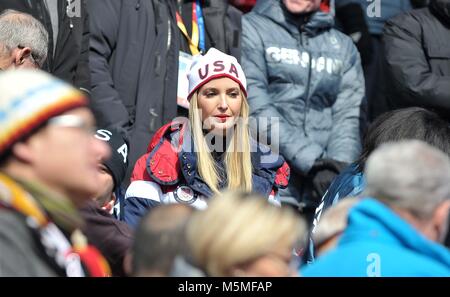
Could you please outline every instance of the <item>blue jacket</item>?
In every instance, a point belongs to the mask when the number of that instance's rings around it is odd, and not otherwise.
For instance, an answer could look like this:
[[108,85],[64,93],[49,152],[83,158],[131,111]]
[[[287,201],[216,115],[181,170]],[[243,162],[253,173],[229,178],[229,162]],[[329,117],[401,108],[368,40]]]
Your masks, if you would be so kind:
[[[349,197],[355,197],[363,192],[366,186],[366,182],[362,171],[360,170],[358,165],[355,163],[349,166],[335,178],[322,198],[321,202],[315,211],[311,230],[314,231],[320,220],[321,216],[325,210],[334,205],[344,198]],[[315,250],[312,238],[309,239],[309,247],[305,255],[305,260],[309,263],[313,263],[315,255],[314,257]]]
[[385,277],[412,276],[450,276],[450,251],[444,247],[427,239],[385,205],[371,198],[366,198],[350,211],[347,228],[340,239],[336,248],[319,258],[312,264],[301,270],[301,276],[381,276]]
[[313,230],[317,225],[320,219],[321,215],[325,210],[334,205],[344,198],[349,197],[355,197],[363,192],[365,188],[366,184],[364,176],[358,165],[354,163],[352,164],[339,174],[333,181],[327,191],[322,198],[320,205],[316,208],[313,224]]
[[[291,167],[301,174],[307,174],[317,158],[327,158],[349,163],[353,162],[359,154],[360,150],[359,126],[360,108],[364,95],[364,81],[359,54],[351,39],[347,36],[332,28],[334,23],[332,15],[321,11],[315,12],[301,29],[289,21],[283,10],[280,0],[258,1],[252,12],[243,16],[242,65],[247,77],[249,100],[252,116],[258,118],[276,118],[279,122],[279,134],[268,135],[268,139],[274,146],[278,145],[281,153],[286,159]],[[265,127],[260,127],[260,133],[264,133]],[[299,185],[298,181],[293,181],[292,186]]]

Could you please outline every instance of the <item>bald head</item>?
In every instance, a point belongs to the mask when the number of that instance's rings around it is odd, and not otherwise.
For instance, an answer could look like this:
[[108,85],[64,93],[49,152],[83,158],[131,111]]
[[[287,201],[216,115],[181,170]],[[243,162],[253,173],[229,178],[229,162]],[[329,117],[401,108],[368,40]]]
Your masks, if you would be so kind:
[[133,255],[132,265],[133,275],[137,276],[162,275],[168,275],[172,267],[174,259],[178,255],[185,255],[187,248],[185,237],[185,227],[192,214],[195,210],[187,205],[179,204],[172,204],[168,205],[162,205],[155,208],[142,219],[136,231],[135,240],[132,251]]
[[173,230],[186,223],[186,222],[190,217],[193,211],[193,208],[182,204],[172,204],[168,205],[162,205],[156,208],[148,215],[144,217],[141,223],[142,227],[146,229],[151,230],[154,232],[161,232]]

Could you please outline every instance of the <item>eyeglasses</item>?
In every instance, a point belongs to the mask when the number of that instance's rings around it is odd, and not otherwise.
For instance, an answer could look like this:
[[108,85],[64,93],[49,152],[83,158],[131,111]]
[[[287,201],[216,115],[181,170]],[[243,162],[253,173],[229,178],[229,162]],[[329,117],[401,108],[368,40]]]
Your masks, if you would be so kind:
[[84,131],[88,134],[93,135],[96,133],[97,129],[93,126],[87,123],[82,117],[75,115],[59,115],[61,116],[56,116],[48,120],[47,123],[48,125],[52,125],[61,127],[76,128],[80,129]]

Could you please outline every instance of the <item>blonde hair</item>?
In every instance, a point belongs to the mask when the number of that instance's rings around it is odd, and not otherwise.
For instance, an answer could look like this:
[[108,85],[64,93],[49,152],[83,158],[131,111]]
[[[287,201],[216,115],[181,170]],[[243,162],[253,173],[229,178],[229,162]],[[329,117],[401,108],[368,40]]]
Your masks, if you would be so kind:
[[[250,148],[250,133],[248,128],[249,106],[246,98],[241,90],[242,103],[240,113],[240,119],[238,119],[233,129],[232,138],[229,147],[226,152],[224,161],[228,184],[228,189],[248,191],[249,193],[252,189],[252,166]],[[198,92],[193,94],[190,101],[189,118],[195,146],[198,163],[198,170],[199,174],[203,180],[210,188],[214,193],[218,194],[219,190],[218,186],[220,179],[216,166],[207,143],[203,134],[202,121],[198,106]]]
[[302,219],[290,209],[277,207],[269,204],[266,199],[257,195],[234,192],[229,192],[219,196],[215,197],[206,210],[194,214],[187,227],[187,240],[194,262],[210,276],[230,276],[231,269],[237,265],[246,263],[273,251],[277,248],[285,247],[291,250],[299,240],[306,235],[306,226]]

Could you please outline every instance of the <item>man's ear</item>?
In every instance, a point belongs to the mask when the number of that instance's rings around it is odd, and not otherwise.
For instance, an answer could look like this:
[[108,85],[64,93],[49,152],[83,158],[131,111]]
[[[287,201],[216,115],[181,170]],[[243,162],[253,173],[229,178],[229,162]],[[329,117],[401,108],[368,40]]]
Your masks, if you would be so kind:
[[443,243],[446,237],[448,231],[449,225],[450,198],[449,200],[448,198],[447,200],[443,202],[435,209],[434,214],[432,220],[434,231],[436,235],[436,241],[440,243]]
[[26,142],[19,142],[15,144],[14,144],[11,150],[14,157],[21,161],[25,163],[30,163],[32,162],[34,158],[34,154],[32,149],[30,145]]
[[30,56],[32,51],[30,47],[26,47],[22,48],[17,48],[13,53],[14,63],[16,67],[20,67],[25,63],[26,59],[26,58]]

